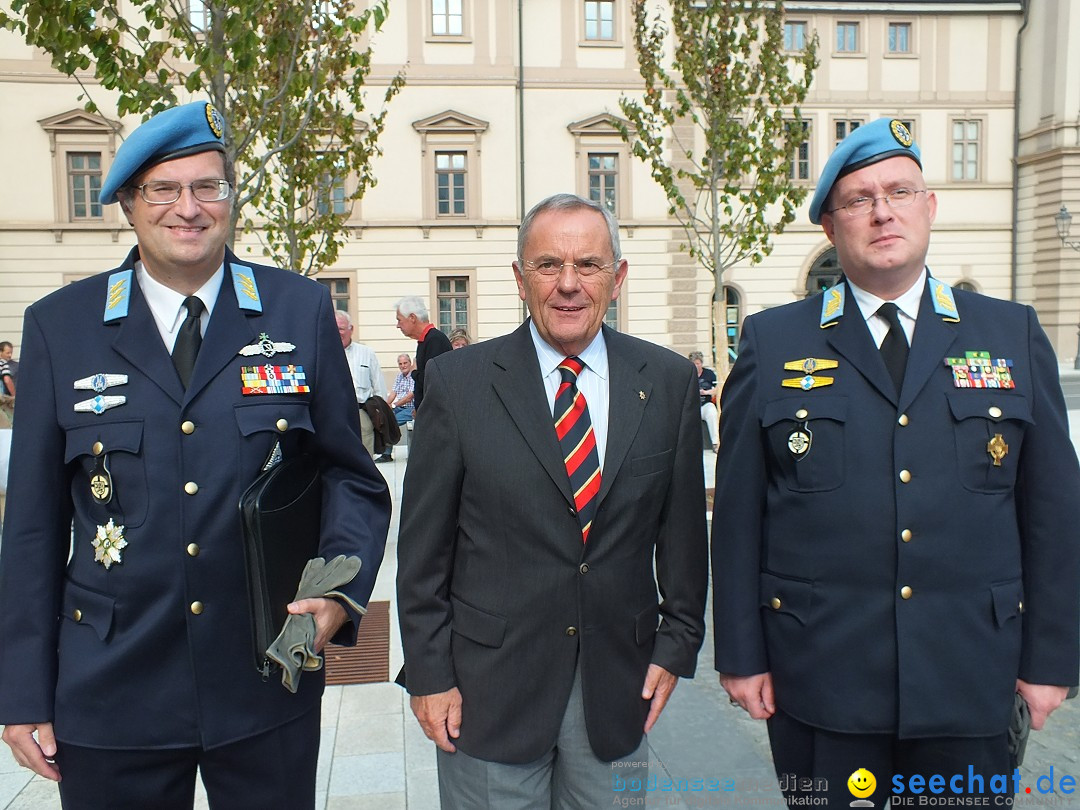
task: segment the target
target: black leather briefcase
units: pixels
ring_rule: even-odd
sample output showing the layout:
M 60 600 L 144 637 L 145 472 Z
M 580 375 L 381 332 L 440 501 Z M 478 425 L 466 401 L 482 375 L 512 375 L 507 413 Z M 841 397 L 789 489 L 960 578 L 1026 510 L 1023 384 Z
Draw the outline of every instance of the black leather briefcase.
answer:
M 322 488 L 318 462 L 311 456 L 301 455 L 280 462 L 261 473 L 241 497 L 240 504 L 253 637 L 255 667 L 267 678 L 274 665 L 267 657 L 265 651 L 281 631 L 287 615 L 287 605 L 294 599 L 305 564 L 319 552 Z

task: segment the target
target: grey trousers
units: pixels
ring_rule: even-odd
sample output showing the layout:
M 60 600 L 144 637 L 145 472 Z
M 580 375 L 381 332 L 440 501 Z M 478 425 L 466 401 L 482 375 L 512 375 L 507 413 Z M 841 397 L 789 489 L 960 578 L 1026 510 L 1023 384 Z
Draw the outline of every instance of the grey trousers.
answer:
M 374 428 L 370 416 L 362 407 L 359 411 L 362 439 L 363 444 L 369 455 L 374 456 Z
M 590 810 L 612 806 L 615 800 L 631 799 L 630 806 L 644 806 L 644 788 L 648 775 L 648 740 L 643 736 L 638 748 L 626 757 L 611 763 L 598 759 L 591 749 L 586 732 L 579 671 L 575 679 L 554 748 L 539 759 L 527 764 L 509 764 L 489 762 L 472 757 L 459 750 L 452 754 L 437 750 L 441 810 Z M 631 779 L 643 788 L 636 792 L 627 789 Z

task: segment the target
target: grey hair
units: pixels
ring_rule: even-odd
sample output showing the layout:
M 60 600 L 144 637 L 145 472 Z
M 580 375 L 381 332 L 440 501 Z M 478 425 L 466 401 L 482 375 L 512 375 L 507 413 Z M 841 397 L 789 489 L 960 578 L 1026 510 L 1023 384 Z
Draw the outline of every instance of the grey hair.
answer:
M 688 357 L 691 361 L 700 360 L 704 363 L 704 357 L 702 351 L 694 351 L 689 353 Z
M 343 310 L 335 310 L 335 318 L 341 318 L 345 321 L 348 326 L 354 326 L 350 316 L 347 311 Z
M 399 300 L 395 305 L 395 310 L 404 316 L 416 315 L 418 319 L 425 321 L 429 320 L 429 315 L 427 307 L 424 301 L 418 296 L 406 296 Z
M 411 363 L 412 361 L 411 356 L 408 354 L 403 353 L 399 355 L 398 354 L 397 360 L 399 361 L 403 358 L 407 360 L 407 361 Z
M 519 228 L 517 244 L 517 259 L 519 263 L 523 260 L 523 253 L 531 228 L 536 217 L 548 211 L 570 211 L 584 208 L 596 211 L 603 216 L 608 229 L 613 258 L 617 262 L 622 258 L 619 237 L 619 226 L 613 214 L 605 207 L 596 202 L 568 193 L 557 193 L 539 202 L 526 214 Z

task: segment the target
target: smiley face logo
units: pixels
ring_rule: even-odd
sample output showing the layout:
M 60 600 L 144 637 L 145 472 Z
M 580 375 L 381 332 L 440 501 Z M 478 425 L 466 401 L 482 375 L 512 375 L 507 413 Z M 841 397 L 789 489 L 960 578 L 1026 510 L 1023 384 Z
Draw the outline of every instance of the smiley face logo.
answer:
M 876 778 L 871 772 L 864 768 L 860 768 L 851 774 L 847 782 L 848 788 L 851 794 L 857 798 L 863 799 L 871 795 L 876 788 Z

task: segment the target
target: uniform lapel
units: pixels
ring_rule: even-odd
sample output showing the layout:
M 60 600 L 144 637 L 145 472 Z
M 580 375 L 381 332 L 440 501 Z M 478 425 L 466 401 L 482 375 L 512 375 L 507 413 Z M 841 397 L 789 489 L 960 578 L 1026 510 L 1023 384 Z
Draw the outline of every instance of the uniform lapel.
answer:
M 609 492 L 626 458 L 640 427 L 644 412 L 651 395 L 652 383 L 640 374 L 645 362 L 627 350 L 620 334 L 605 327 L 604 334 L 609 366 L 609 404 L 607 441 L 602 472 L 602 480 L 598 503 L 602 503 Z
M 936 369 L 941 366 L 949 348 L 957 338 L 958 324 L 944 321 L 934 308 L 928 282 L 920 304 L 918 317 L 909 354 L 905 377 L 899 404 L 901 410 L 907 409 L 911 403 L 926 384 Z
M 834 325 L 826 328 L 828 343 L 838 352 L 884 396 L 892 402 L 897 402 L 897 396 L 894 385 L 878 349 L 856 302 L 849 288 L 846 297 L 845 312 Z
M 238 304 L 232 282 L 226 269 L 226 276 L 223 282 L 203 339 L 184 400 L 191 401 L 229 363 L 235 358 L 242 347 L 253 342 L 256 336 L 255 326 Z M 289 336 L 271 335 L 272 339 L 288 341 Z M 241 386 L 241 380 L 238 373 L 235 384 L 238 391 Z M 252 366 L 256 360 L 266 358 L 252 358 Z M 231 257 L 227 255 L 226 266 Z
M 527 319 L 510 337 L 492 361 L 498 369 L 493 378 L 493 388 L 519 431 L 542 466 L 564 496 L 568 504 L 574 503 L 569 480 L 563 461 L 554 428 L 552 416 L 547 404 L 547 398 Z

